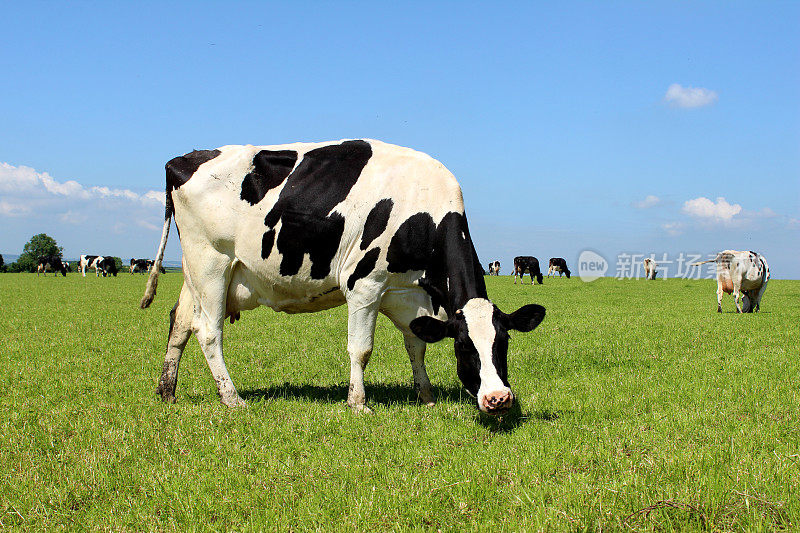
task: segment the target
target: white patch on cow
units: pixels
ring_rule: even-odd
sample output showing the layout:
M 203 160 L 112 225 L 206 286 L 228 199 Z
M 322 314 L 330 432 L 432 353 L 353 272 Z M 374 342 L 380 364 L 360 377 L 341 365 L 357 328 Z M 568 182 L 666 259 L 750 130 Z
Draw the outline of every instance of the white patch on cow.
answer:
M 481 364 L 480 373 L 481 384 L 478 393 L 478 405 L 483 411 L 484 405 L 484 400 L 487 394 L 506 391 L 510 390 L 502 382 L 492 361 L 492 349 L 494 345 L 496 333 L 492 319 L 494 311 L 494 306 L 490 301 L 478 298 L 472 298 L 462 308 L 467 325 L 470 339 L 478 352 Z

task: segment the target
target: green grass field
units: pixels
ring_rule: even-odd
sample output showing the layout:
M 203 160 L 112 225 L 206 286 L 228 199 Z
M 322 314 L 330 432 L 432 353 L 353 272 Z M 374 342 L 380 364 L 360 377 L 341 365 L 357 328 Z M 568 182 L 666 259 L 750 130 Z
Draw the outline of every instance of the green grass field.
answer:
M 726 296 L 723 315 L 716 313 L 715 281 L 602 279 L 588 284 L 576 279 L 545 279 L 544 286 L 513 285 L 509 277 L 487 278 L 490 297 L 507 313 L 528 302 L 545 305 L 548 317 L 536 331 L 512 336 L 508 371 L 519 405 L 501 420 L 481 416 L 457 380 L 451 342 L 428 346 L 427 367 L 439 401 L 432 409 L 414 402 L 411 373 L 400 335 L 383 316 L 379 321 L 375 351 L 365 376 L 371 415 L 353 415 L 347 408 L 346 308 L 310 315 L 286 315 L 259 308 L 225 330 L 226 364 L 248 407 L 234 410 L 223 407 L 196 341 L 191 340 L 181 364 L 176 405 L 161 404 L 155 394 L 166 342 L 169 313 L 183 280 L 179 273 L 161 276 L 157 301 L 146 311 L 138 309 L 145 276 L 41 278 L 27 274 L 0 274 L 0 529 L 372 531 L 440 530 L 444 531 L 623 530 L 791 530 L 800 527 L 800 281 L 771 280 L 758 314 L 735 315 L 732 299 Z

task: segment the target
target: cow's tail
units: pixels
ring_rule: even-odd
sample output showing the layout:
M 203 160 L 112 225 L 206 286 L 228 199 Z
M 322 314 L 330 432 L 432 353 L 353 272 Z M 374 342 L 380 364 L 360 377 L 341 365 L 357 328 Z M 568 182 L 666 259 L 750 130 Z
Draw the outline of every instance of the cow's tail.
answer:
M 174 212 L 174 209 L 171 197 L 171 191 L 167 190 L 166 193 L 165 219 L 162 234 L 155 261 L 151 269 L 148 279 L 144 295 L 139 305 L 143 309 L 148 308 L 155 298 L 158 281 L 158 277 L 162 267 L 162 263 L 171 223 L 171 219 Z
M 690 266 L 696 266 L 701 265 L 706 263 L 715 262 L 716 260 L 716 258 L 712 259 L 711 259 L 699 262 L 691 263 Z

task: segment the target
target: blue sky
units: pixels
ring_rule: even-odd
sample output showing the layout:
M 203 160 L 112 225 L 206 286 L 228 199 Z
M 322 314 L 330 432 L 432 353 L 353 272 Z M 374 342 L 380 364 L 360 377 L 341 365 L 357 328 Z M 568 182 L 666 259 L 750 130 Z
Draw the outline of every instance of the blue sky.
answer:
M 764 252 L 777 278 L 800 278 L 797 250 L 800 236 L 800 4 L 789 2 L 718 2 L 504 3 L 411 2 L 386 4 L 361 2 L 221 3 L 14 3 L 3 4 L 0 38 L 0 225 L 0 253 L 17 254 L 31 236 L 42 231 L 56 238 L 69 258 L 84 253 L 153 257 L 160 234 L 165 161 L 191 150 L 231 144 L 269 144 L 349 138 L 375 138 L 425 151 L 442 161 L 462 183 L 473 238 L 481 260 L 500 259 L 507 274 L 514 255 L 563 256 L 572 264 L 584 248 L 600 252 L 614 267 L 619 253 L 712 253 L 728 247 Z M 179 259 L 178 241 L 173 234 L 166 258 Z

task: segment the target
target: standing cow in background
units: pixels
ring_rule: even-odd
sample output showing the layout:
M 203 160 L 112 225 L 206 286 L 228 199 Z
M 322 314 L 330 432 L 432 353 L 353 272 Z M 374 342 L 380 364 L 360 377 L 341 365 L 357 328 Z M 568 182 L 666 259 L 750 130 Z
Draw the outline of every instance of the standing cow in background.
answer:
M 543 284 L 543 276 L 541 272 L 538 259 L 532 256 L 519 256 L 514 258 L 514 285 L 517 281 L 517 275 L 519 277 L 521 284 L 524 284 L 523 276 L 526 272 L 530 273 L 531 279 L 531 284 L 534 283 L 534 276 L 539 284 Z
M 67 270 L 66 265 L 59 256 L 43 256 L 38 259 L 37 264 L 37 278 L 41 272 L 41 274 L 45 274 L 49 271 L 54 273 L 56 276 L 60 272 L 65 278 Z
M 571 273 L 567 266 L 566 262 L 564 258 L 550 258 L 549 262 L 548 277 L 552 274 L 558 273 L 560 278 L 564 273 L 569 280 Z
M 84 278 L 86 275 L 86 270 L 89 268 L 95 268 L 96 277 L 100 275 L 100 271 L 98 269 L 98 264 L 99 260 L 103 260 L 101 256 L 81 254 L 79 264 L 79 269 Z
M 656 261 L 650 258 L 645 258 L 644 261 L 645 278 L 649 280 L 654 280 L 656 276 L 657 272 L 657 265 Z
M 494 261 L 489 263 L 489 267 L 488 271 L 489 275 L 492 275 L 499 276 L 500 268 L 500 262 L 498 261 Z
M 507 350 L 510 330 L 531 331 L 544 319 L 545 309 L 529 304 L 510 314 L 503 313 L 488 298 L 482 270 L 470 236 L 460 187 L 452 174 L 439 162 L 424 153 L 372 140 L 352 140 L 321 143 L 302 143 L 274 146 L 227 146 L 214 150 L 193 151 L 166 164 L 166 209 L 162 237 L 141 305 L 145 309 L 153 300 L 173 213 L 183 252 L 184 285 L 173 311 L 165 362 L 157 391 L 164 401 L 173 401 L 180 357 L 192 332 L 196 335 L 225 406 L 243 405 L 225 366 L 222 348 L 224 319 L 263 305 L 288 313 L 315 312 L 347 304 L 350 383 L 347 403 L 356 411 L 366 411 L 363 373 L 373 350 L 373 339 L 378 312 L 386 315 L 403 334 L 419 399 L 431 405 L 434 400 L 424 363 L 426 344 L 453 337 L 458 376 L 483 413 L 500 414 L 512 407 L 514 396 L 508 384 Z
M 734 294 L 737 313 L 749 313 L 755 311 L 759 311 L 761 299 L 766 288 L 770 275 L 768 264 L 763 256 L 753 251 L 746 251 L 724 250 L 713 259 L 691 264 L 699 265 L 711 262 L 716 262 L 718 289 L 717 287 L 718 313 L 722 312 L 721 303 L 723 293 Z M 740 298 L 744 299 L 743 306 L 740 306 Z

